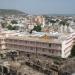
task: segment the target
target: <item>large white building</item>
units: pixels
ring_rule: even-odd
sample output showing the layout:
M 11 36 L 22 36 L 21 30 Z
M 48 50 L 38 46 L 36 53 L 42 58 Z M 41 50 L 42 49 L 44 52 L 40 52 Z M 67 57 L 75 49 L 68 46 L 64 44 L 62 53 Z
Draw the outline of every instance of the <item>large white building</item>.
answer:
M 54 32 L 49 33 L 39 32 L 33 32 L 32 34 L 26 33 L 28 32 L 23 32 L 9 31 L 4 31 L 0 32 L 0 49 L 1 53 L 3 51 L 15 50 L 20 52 L 18 53 L 23 52 L 35 54 L 37 54 L 49 56 L 57 56 L 59 57 L 66 58 L 71 54 L 71 50 L 74 44 L 75 34 L 75 33 L 71 32 L 73 33 L 60 33 L 56 32 L 52 33 Z

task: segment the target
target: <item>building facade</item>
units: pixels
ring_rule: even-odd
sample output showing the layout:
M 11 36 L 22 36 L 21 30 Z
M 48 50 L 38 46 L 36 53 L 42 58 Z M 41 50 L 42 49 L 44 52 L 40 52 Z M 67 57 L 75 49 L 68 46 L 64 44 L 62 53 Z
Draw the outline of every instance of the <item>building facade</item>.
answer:
M 10 33 L 5 32 L 1 34 L 0 35 L 0 50 L 2 51 L 11 50 L 15 50 L 16 51 L 30 53 L 38 55 L 37 54 L 49 56 L 52 56 L 66 58 L 71 54 L 71 50 L 74 44 L 74 38 L 75 40 L 74 36 L 75 38 L 75 33 L 64 35 L 66 36 L 62 35 L 65 37 L 60 36 L 62 37 L 57 37 L 53 35 L 44 34 L 40 35 L 42 34 L 38 35 L 34 34 L 29 34 L 25 35 L 27 34 L 20 35 L 23 33 L 19 33 L 13 32 L 14 33 L 8 32 Z

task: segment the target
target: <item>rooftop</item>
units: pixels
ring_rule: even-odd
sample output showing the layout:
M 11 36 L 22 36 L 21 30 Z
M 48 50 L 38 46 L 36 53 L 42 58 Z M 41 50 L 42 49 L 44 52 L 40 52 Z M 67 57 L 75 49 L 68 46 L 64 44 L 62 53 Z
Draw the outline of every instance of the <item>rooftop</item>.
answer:
M 66 33 L 52 32 L 48 33 L 44 32 L 34 32 L 31 34 L 27 33 L 29 32 L 25 32 L 11 31 L 3 31 L 2 30 L 1 35 L 5 35 L 6 38 L 14 39 L 25 40 L 36 41 L 34 42 L 38 41 L 41 42 L 54 43 L 58 43 L 58 44 L 62 43 L 62 41 L 66 40 L 67 37 L 71 35 L 71 33 Z

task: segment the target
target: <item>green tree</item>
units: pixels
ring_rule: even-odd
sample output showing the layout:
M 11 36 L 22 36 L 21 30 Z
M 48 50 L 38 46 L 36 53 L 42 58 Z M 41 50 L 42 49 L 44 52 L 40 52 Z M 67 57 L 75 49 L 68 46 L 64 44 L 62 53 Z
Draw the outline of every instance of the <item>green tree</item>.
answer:
M 13 29 L 12 25 L 9 25 L 7 26 L 8 30 L 12 30 Z
M 69 23 L 66 23 L 67 27 L 69 27 Z
M 53 20 L 50 20 L 50 23 L 52 23 L 52 27 L 54 30 L 54 24 L 57 22 Z
M 38 32 L 42 31 L 41 30 L 41 25 L 36 25 L 38 26 L 34 26 L 33 30 L 37 31 Z
M 17 24 L 17 21 L 16 20 L 12 20 L 11 23 L 13 24 Z
M 32 34 L 33 29 L 31 30 L 30 31 L 29 33 Z
M 63 19 L 65 20 L 60 21 L 59 24 L 65 26 L 66 24 L 68 28 L 69 24 L 67 21 L 67 19 Z
M 74 45 L 71 51 L 71 56 L 74 57 L 75 57 L 75 47 Z
M 64 21 L 60 21 L 60 23 L 58 24 L 65 26 L 66 22 Z
M 7 26 L 7 22 L 5 21 L 6 22 L 1 22 L 1 24 L 2 28 L 6 28 Z
M 56 19 L 56 22 L 59 22 L 59 19 Z
M 9 25 L 7 26 L 8 30 L 18 30 L 18 27 L 16 26 Z
M 18 26 L 14 26 L 13 25 L 12 30 L 18 30 Z
M 53 26 L 55 22 L 56 24 L 56 21 L 52 20 L 50 20 L 50 24 L 51 22 Z
M 1 23 L 2 28 L 5 28 L 6 26 L 6 24 L 5 23 Z

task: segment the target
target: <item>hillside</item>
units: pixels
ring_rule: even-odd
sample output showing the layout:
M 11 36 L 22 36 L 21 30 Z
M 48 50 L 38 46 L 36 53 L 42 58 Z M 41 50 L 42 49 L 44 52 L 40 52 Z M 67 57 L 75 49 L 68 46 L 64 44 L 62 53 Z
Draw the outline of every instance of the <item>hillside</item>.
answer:
M 13 9 L 0 9 L 0 15 L 26 15 L 28 14 L 21 11 Z

